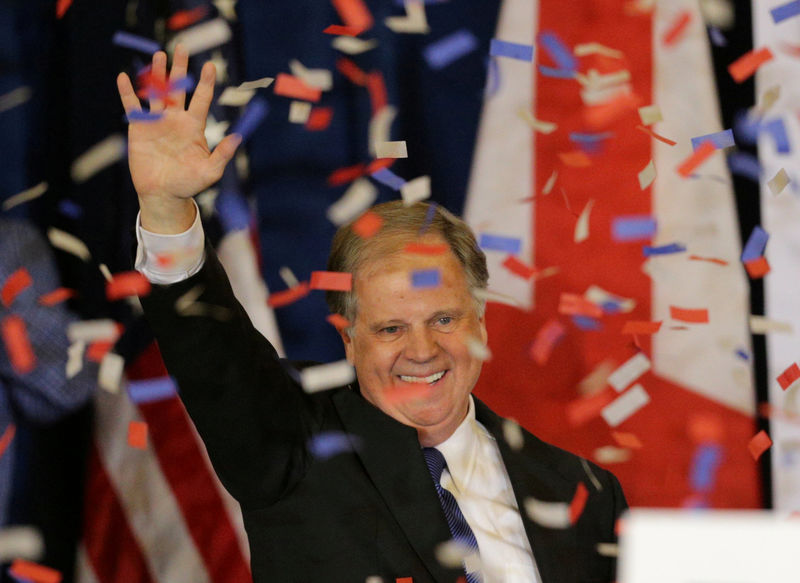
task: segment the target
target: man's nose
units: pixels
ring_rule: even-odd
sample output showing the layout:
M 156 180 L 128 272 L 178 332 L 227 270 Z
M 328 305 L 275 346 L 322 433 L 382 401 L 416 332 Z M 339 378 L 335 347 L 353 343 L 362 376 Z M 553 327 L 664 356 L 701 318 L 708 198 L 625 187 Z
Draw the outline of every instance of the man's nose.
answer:
M 426 327 L 416 329 L 411 329 L 407 335 L 404 353 L 407 359 L 417 362 L 426 362 L 432 359 L 437 355 L 439 348 L 432 331 Z

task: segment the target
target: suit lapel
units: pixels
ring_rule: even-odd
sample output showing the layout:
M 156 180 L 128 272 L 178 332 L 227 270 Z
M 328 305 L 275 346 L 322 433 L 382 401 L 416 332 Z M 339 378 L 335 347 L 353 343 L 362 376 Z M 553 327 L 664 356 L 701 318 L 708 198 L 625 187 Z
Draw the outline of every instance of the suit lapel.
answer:
M 539 440 L 526 432 L 523 449 L 516 451 L 510 448 L 504 438 L 502 425 L 504 420 L 475 397 L 476 418 L 495 438 L 512 485 L 525 530 L 543 583 L 559 583 L 572 580 L 570 551 L 575 548 L 576 536 L 574 528 L 562 529 L 546 528 L 530 520 L 525 510 L 525 500 L 530 497 L 543 501 L 569 502 L 576 486 L 565 479 L 556 471 L 551 451 Z
M 464 571 L 444 568 L 435 557 L 435 548 L 440 544 L 451 539 L 445 516 L 423 457 L 415 429 L 399 423 L 369 403 L 355 391 L 345 390 L 336 392 L 332 399 L 347 433 L 361 437 L 363 446 L 357 451 L 367 473 L 404 532 L 409 542 L 436 581 L 454 581 Z

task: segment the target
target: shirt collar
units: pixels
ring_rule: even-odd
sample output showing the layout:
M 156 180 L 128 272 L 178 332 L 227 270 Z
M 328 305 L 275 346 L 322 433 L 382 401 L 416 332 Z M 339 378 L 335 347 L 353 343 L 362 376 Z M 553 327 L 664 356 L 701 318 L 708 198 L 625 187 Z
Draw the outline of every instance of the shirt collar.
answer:
M 467 415 L 450 437 L 436 447 L 443 455 L 447 463 L 447 468 L 455 486 L 459 490 L 464 490 L 472 474 L 478 453 L 479 445 L 479 431 L 484 431 L 480 424 L 476 421 L 474 401 L 470 394 L 469 399 Z

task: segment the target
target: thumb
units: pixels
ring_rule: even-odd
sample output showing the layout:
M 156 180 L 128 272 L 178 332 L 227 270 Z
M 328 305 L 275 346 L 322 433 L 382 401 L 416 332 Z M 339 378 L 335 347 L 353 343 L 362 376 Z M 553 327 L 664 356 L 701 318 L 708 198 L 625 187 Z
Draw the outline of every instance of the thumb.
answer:
M 222 174 L 227 164 L 231 160 L 242 141 L 242 136 L 238 134 L 230 134 L 223 139 L 215 148 L 211 154 L 209 161 L 211 168 L 211 172 L 219 178 Z

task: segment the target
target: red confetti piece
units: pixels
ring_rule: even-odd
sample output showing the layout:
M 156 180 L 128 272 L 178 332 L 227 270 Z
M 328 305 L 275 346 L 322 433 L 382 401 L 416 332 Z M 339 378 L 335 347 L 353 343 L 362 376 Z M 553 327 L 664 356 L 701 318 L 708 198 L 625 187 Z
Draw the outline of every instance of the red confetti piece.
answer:
M 797 363 L 794 363 L 786 369 L 782 374 L 777 377 L 777 380 L 782 389 L 785 390 L 797 380 L 800 376 L 800 368 Z
M 358 218 L 351 226 L 352 230 L 359 236 L 365 239 L 369 238 L 376 234 L 380 229 L 384 220 L 372 211 L 367 211 Z
M 337 70 L 349 80 L 353 83 L 360 86 L 366 86 L 368 75 L 351 60 L 343 57 L 337 60 L 336 65 Z
M 691 13 L 688 11 L 681 11 L 670 26 L 665 32 L 662 38 L 662 43 L 666 46 L 671 46 L 677 43 L 677 41 L 683 37 L 689 24 L 691 21 Z
M 706 257 L 695 255 L 691 255 L 687 258 L 690 260 L 711 262 L 723 266 L 727 266 L 729 263 L 726 261 L 718 258 Z
M 403 249 L 405 253 L 424 255 L 440 255 L 444 254 L 449 250 L 449 246 L 446 244 L 434 244 L 412 243 L 407 243 Z
M 9 569 L 9 573 L 17 579 L 27 581 L 33 583 L 59 583 L 62 579 L 62 574 L 58 571 L 54 569 L 28 561 L 20 559 L 15 559 Z
M 592 160 L 582 151 L 576 150 L 574 151 L 558 153 L 558 156 L 562 163 L 571 167 L 587 167 L 592 165 Z
M 286 73 L 279 73 L 274 84 L 274 93 L 277 95 L 308 101 L 317 102 L 321 99 L 321 90 L 310 86 L 300 79 Z
M 350 36 L 354 37 L 364 31 L 358 28 L 341 25 L 330 25 L 324 29 L 322 33 L 340 36 Z
M 179 30 L 187 27 L 201 20 L 208 12 L 207 7 L 203 6 L 197 6 L 196 8 L 175 12 L 167 21 L 167 28 L 170 30 Z
M 8 425 L 0 438 L 0 458 L 1 458 L 11 442 L 15 434 L 16 428 L 14 423 Z
M 621 331 L 622 334 L 641 334 L 648 335 L 657 333 L 662 325 L 662 321 L 636 321 L 630 320 L 625 322 Z
M 398 579 L 397 577 L 395 583 L 413 583 L 413 578 L 411 577 L 399 577 Z
M 748 449 L 756 462 L 766 450 L 772 445 L 772 441 L 768 435 L 764 430 L 761 430 L 752 438 L 748 444 Z
M 76 291 L 68 288 L 60 287 L 39 297 L 38 302 L 41 305 L 48 307 L 54 306 L 75 296 L 76 295 Z
M 640 130 L 654 138 L 670 146 L 676 146 L 677 142 L 660 135 L 648 128 L 642 125 L 637 125 L 636 128 Z
M 336 291 L 350 291 L 352 288 L 352 273 L 342 272 L 318 271 L 312 271 L 310 281 L 310 289 L 314 289 Z
M 558 313 L 569 315 L 587 316 L 597 318 L 602 317 L 602 308 L 596 304 L 577 294 L 569 293 L 561 293 L 559 301 Z
M 583 482 L 579 482 L 575 493 L 569 507 L 570 524 L 575 524 L 584 511 L 589 494 L 588 490 Z
M 607 126 L 615 122 L 631 111 L 636 111 L 639 104 L 639 98 L 632 94 L 624 94 L 604 104 L 587 107 L 584 110 L 584 119 L 587 125 L 592 129 L 599 129 Z
M 575 428 L 594 418 L 599 416 L 603 408 L 617 398 L 618 395 L 614 389 L 607 387 L 606 389 L 588 396 L 573 400 L 567 406 L 565 411 L 568 423 Z
M 127 440 L 129 446 L 139 449 L 146 449 L 147 445 L 148 427 L 145 422 L 132 421 L 129 423 Z
M 4 318 L 0 325 L 2 329 L 2 335 L 11 364 L 15 371 L 19 374 L 25 374 L 33 370 L 36 365 L 36 358 L 29 340 L 25 323 L 23 319 L 16 315 L 11 315 Z
M 643 445 L 639 438 L 635 434 L 631 433 L 612 431 L 612 436 L 620 447 L 627 447 L 633 449 L 641 449 Z
M 72 4 L 73 0 L 57 0 L 56 7 L 56 18 L 59 19 L 63 18 L 63 17 Z
M 384 395 L 387 403 L 394 405 L 420 399 L 426 399 L 430 394 L 431 389 L 427 384 L 421 383 L 404 383 L 392 386 L 385 390 Z
M 538 270 L 525 264 L 516 257 L 511 255 L 509 255 L 502 264 L 502 266 L 512 273 L 524 279 L 529 279 L 537 274 Z
M 346 26 L 365 31 L 372 27 L 373 23 L 373 18 L 368 8 L 362 0 L 332 0 L 333 4 L 341 19 Z
M 341 315 L 339 314 L 331 314 L 326 317 L 326 321 L 327 321 L 332 325 L 340 332 L 347 328 L 351 325 L 350 321 Z
M 305 124 L 305 128 L 309 131 L 322 131 L 328 128 L 331 122 L 333 115 L 333 109 L 329 107 L 313 107 Z
M 762 256 L 755 259 L 749 260 L 744 262 L 746 270 L 752 279 L 760 279 L 770 272 L 771 269 L 766 257 Z
M 293 287 L 283 291 L 270 293 L 267 302 L 268 306 L 275 308 L 282 307 L 293 303 L 306 296 L 311 291 L 307 282 L 303 282 Z
M 735 82 L 741 83 L 753 75 L 758 68 L 765 63 L 773 59 L 773 55 L 768 47 L 763 47 L 758 49 L 754 49 L 743 55 L 728 66 L 728 71 Z
M 378 71 L 372 71 L 367 75 L 366 86 L 370 97 L 372 109 L 372 114 L 374 115 L 384 107 L 388 102 L 387 91 L 382 74 Z
M 145 296 L 149 294 L 151 290 L 151 284 L 144 275 L 137 271 L 129 271 L 115 274 L 112 278 L 106 285 L 106 295 L 109 301 L 113 301 L 132 296 Z
M 720 416 L 715 414 L 695 414 L 690 417 L 687 427 L 687 433 L 695 444 L 711 443 L 718 443 L 722 442 L 724 435 L 724 423 Z
M 365 165 L 362 163 L 337 169 L 328 177 L 327 182 L 329 186 L 337 186 L 351 182 L 365 173 Z
M 530 349 L 530 356 L 538 365 L 544 365 L 549 358 L 554 348 L 564 335 L 565 329 L 563 325 L 556 319 L 551 319 L 540 328 Z
M 9 307 L 14 300 L 18 295 L 32 284 L 32 279 L 26 268 L 22 267 L 13 272 L 7 279 L 0 293 L 3 305 Z
M 704 163 L 716 150 L 716 147 L 711 140 L 705 141 L 696 149 L 678 166 L 677 171 L 683 178 L 690 176 L 692 172 Z
M 672 319 L 692 323 L 709 323 L 708 309 L 691 309 L 674 306 L 670 306 L 670 315 Z
M 100 363 L 105 355 L 114 347 L 116 341 L 104 340 L 99 340 L 91 343 L 87 349 L 86 354 L 86 358 L 90 361 Z
M 365 172 L 367 174 L 372 174 L 382 169 L 391 167 L 396 159 L 392 158 L 383 158 L 372 160 L 367 166 Z

